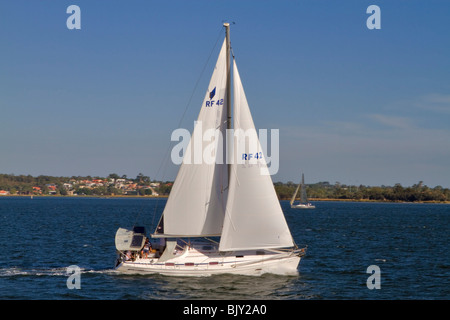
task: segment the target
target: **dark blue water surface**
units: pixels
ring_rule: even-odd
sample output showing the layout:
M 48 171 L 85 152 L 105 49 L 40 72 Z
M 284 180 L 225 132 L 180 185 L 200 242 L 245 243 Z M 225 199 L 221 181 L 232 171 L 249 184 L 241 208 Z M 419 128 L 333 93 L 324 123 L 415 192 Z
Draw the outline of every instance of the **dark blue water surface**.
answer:
M 267 274 L 259 277 L 226 275 L 198 278 L 181 278 L 177 277 L 121 275 L 113 271 L 115 256 L 114 236 L 117 228 L 144 224 L 151 232 L 158 220 L 166 200 L 143 198 L 99 198 L 1 197 L 0 202 L 0 299 L 230 299 L 335 299 L 450 299 L 450 273 L 449 242 L 450 204 L 404 204 L 384 203 L 316 202 L 316 210 L 291 209 L 287 200 L 281 203 L 293 236 L 299 246 L 308 246 L 307 254 L 300 262 L 298 276 L 279 276 Z M 81 268 L 80 289 L 67 289 L 68 274 L 66 267 L 76 265 Z M 366 271 L 371 264 L 380 267 L 380 289 L 368 289 L 366 283 L 371 274 Z

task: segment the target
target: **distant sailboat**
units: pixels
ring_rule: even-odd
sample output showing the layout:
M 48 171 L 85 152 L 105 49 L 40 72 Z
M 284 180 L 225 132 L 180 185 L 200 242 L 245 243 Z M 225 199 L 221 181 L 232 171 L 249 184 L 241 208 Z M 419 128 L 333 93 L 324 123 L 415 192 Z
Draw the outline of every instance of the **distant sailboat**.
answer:
M 310 203 L 309 203 L 306 192 L 306 188 L 304 184 L 304 175 L 302 172 L 302 180 L 301 182 L 296 189 L 294 194 L 290 202 L 291 208 L 300 209 L 313 209 L 316 207 Z M 295 199 L 299 190 L 300 188 L 300 201 L 298 204 L 294 204 Z
M 245 143 L 245 137 L 234 136 L 234 157 L 237 157 L 238 151 L 258 156 L 244 163 L 217 161 L 213 163 L 182 163 L 158 225 L 151 237 L 161 241 L 149 250 L 144 229 L 136 227 L 132 230 L 118 228 L 116 235 L 116 245 L 118 256 L 116 263 L 116 270 L 127 273 L 154 273 L 179 276 L 201 276 L 227 273 L 249 275 L 258 275 L 264 273 L 289 274 L 297 274 L 297 268 L 301 258 L 305 253 L 305 249 L 298 248 L 292 237 L 275 191 L 259 141 L 253 144 Z M 231 128 L 230 86 L 230 55 L 229 24 L 225 23 L 226 37 L 224 41 L 204 99 L 192 137 L 196 136 L 196 131 L 209 129 L 220 130 L 222 137 L 226 137 L 226 130 Z M 235 61 L 233 56 L 234 120 L 234 130 L 250 130 L 256 132 Z M 225 146 L 216 141 L 214 156 L 218 158 Z M 190 140 L 187 150 L 194 150 L 196 141 Z M 244 150 L 238 149 L 237 145 L 241 146 L 245 145 Z M 203 126 L 198 129 L 199 122 Z

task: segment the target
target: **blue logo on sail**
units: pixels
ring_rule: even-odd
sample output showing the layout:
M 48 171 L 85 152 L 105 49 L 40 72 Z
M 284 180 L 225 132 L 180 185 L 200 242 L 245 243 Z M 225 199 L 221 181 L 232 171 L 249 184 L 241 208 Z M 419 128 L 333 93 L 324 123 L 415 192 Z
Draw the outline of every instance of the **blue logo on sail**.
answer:
M 210 93 L 209 98 L 211 99 L 215 96 L 216 88 L 216 86 Z

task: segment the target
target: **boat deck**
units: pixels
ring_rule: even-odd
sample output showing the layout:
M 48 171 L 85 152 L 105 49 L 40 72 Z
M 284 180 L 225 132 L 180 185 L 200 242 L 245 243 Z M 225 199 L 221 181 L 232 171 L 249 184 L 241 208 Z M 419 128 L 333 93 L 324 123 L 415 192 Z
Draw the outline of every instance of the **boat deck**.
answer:
M 128 260 L 124 259 L 118 263 L 116 269 L 123 272 L 130 273 L 159 273 L 169 275 L 209 275 L 219 273 L 260 274 L 278 269 L 282 270 L 281 273 L 297 273 L 297 267 L 301 256 L 305 254 L 303 249 L 291 250 L 253 250 L 234 252 L 219 252 L 216 246 L 209 244 L 200 244 L 192 245 L 186 244 L 182 250 L 178 247 L 171 258 L 163 261 L 153 252 L 147 257 L 142 257 L 138 256 L 134 259 Z M 280 260 L 284 260 L 283 264 L 280 265 Z

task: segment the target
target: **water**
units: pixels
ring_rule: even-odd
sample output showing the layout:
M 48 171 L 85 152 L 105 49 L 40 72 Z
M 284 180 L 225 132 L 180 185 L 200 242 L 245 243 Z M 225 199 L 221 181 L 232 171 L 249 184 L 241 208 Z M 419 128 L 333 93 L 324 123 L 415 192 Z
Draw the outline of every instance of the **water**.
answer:
M 131 198 L 109 199 L 96 198 L 2 197 L 0 201 L 0 246 L 2 253 L 0 265 L 0 299 L 62 299 L 78 299 L 129 300 L 154 299 L 289 300 L 406 299 L 450 299 L 450 259 L 448 253 L 449 237 L 450 205 L 438 204 L 407 204 L 328 202 L 316 202 L 316 210 L 291 210 L 287 201 L 281 203 L 296 243 L 300 246 L 308 246 L 307 254 L 300 263 L 298 276 L 265 275 L 257 277 L 223 275 L 201 278 L 175 278 L 156 275 L 148 276 L 122 275 L 112 271 L 115 258 L 114 236 L 118 227 L 130 227 L 134 224 L 152 226 L 157 223 L 165 200 Z M 66 267 L 76 265 L 81 268 L 80 289 L 68 289 Z M 365 272 L 370 264 L 380 267 L 380 289 L 369 290 L 365 282 L 371 274 Z

